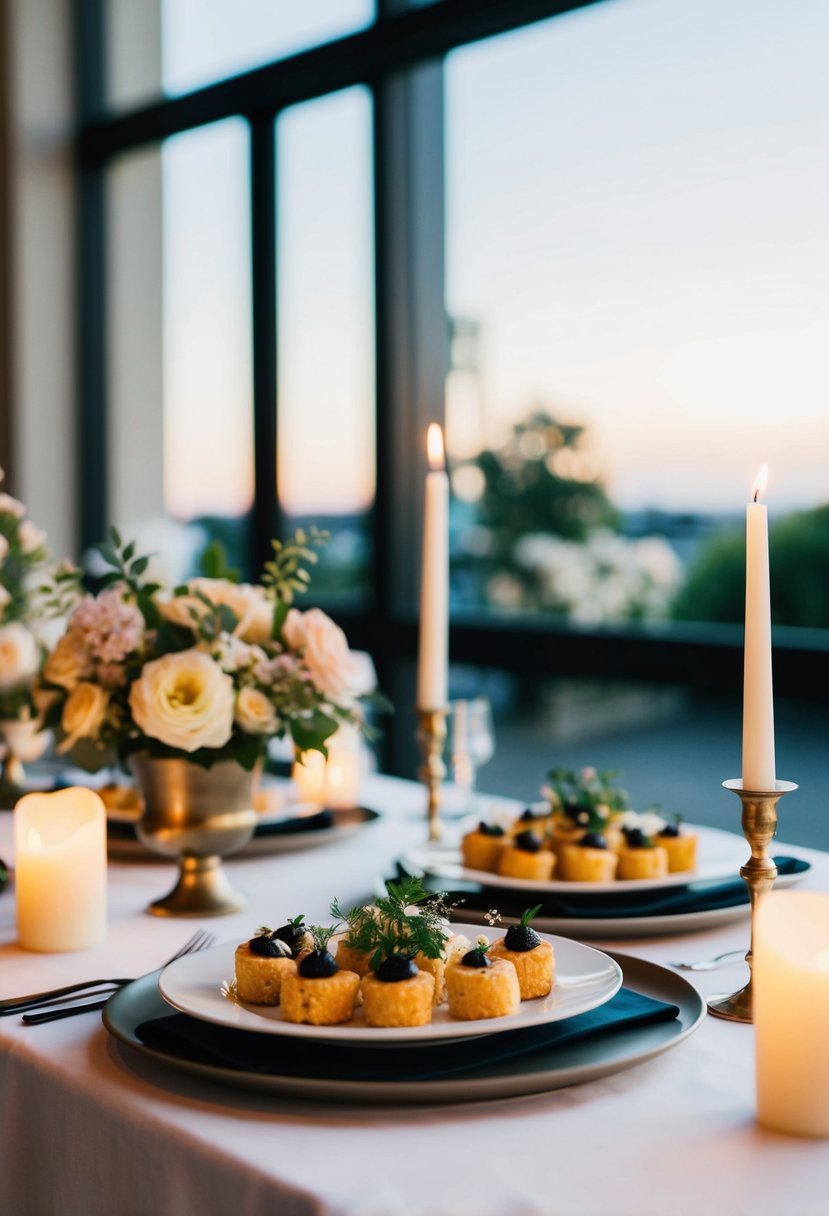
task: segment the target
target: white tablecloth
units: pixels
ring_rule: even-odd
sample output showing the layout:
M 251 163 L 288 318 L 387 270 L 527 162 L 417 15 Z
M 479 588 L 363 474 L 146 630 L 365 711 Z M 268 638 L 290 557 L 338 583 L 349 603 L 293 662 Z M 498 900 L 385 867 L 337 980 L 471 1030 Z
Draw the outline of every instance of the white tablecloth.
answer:
M 4 1216 L 388 1216 L 688 1216 L 824 1216 L 829 1210 L 829 1145 L 765 1133 L 754 1125 L 753 1029 L 708 1018 L 690 1039 L 658 1059 L 607 1079 L 545 1095 L 490 1103 L 430 1108 L 358 1108 L 298 1102 L 230 1090 L 159 1067 L 110 1039 L 95 1013 L 38 1027 L 26 1027 L 15 1018 L 0 1019 L 0 1213 Z M 404 844 L 422 839 L 423 793 L 416 785 L 375 776 L 366 783 L 364 802 L 385 812 L 382 823 L 339 846 L 288 855 L 229 862 L 232 881 L 251 898 L 248 912 L 210 923 L 224 941 L 242 941 L 260 924 L 282 922 L 289 913 L 324 921 L 332 894 L 346 904 L 364 898 Z M 88 953 L 45 956 L 23 953 L 15 944 L 13 893 L 0 896 L 0 998 L 97 975 L 139 974 L 157 967 L 191 933 L 193 923 L 148 917 L 143 907 L 172 884 L 170 866 L 123 862 L 110 865 L 110 932 L 104 946 Z M 748 919 L 711 932 L 611 945 L 656 961 L 709 955 L 746 943 Z M 736 988 L 743 979 L 740 967 L 695 977 L 704 992 Z M 829 855 L 798 850 L 815 864 L 807 885 L 829 890 Z M 0 816 L 0 857 L 11 860 L 11 815 Z

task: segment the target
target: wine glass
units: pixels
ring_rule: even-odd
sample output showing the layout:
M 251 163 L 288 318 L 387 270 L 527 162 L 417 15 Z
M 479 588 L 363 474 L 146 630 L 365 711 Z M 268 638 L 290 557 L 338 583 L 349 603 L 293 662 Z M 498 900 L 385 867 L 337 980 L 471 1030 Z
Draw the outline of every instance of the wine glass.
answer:
M 452 779 L 461 794 L 464 814 L 474 811 L 477 800 L 476 791 L 477 770 L 492 758 L 495 748 L 495 739 L 491 703 L 485 695 L 469 699 L 457 699 L 450 702 L 448 717 L 448 736 L 449 762 Z

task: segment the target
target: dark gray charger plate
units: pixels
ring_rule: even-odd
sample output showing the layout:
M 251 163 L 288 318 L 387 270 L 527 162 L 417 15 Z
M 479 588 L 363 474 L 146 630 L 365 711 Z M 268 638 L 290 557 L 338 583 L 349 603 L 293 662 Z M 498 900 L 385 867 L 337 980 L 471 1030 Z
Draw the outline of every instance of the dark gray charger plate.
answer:
M 657 1000 L 676 1005 L 680 1011 L 676 1020 L 606 1034 L 564 1047 L 538 1052 L 488 1067 L 474 1068 L 456 1076 L 420 1081 L 393 1081 L 324 1079 L 254 1073 L 202 1063 L 148 1047 L 137 1037 L 136 1028 L 146 1021 L 169 1014 L 169 1008 L 158 993 L 156 972 L 122 989 L 109 1002 L 103 1012 L 104 1025 L 114 1038 L 150 1059 L 173 1068 L 223 1085 L 297 1098 L 363 1104 L 462 1103 L 537 1094 L 594 1080 L 634 1067 L 678 1045 L 698 1027 L 705 1014 L 705 1003 L 694 987 L 681 976 L 646 960 L 610 953 L 623 969 L 625 986 Z
M 380 813 L 364 806 L 346 809 L 326 811 L 331 820 L 322 826 L 315 827 L 312 822 L 319 816 L 309 816 L 306 823 L 302 818 L 280 821 L 276 824 L 264 823 L 257 827 L 250 841 L 227 859 L 285 853 L 325 846 L 348 838 L 358 831 L 374 824 L 380 819 Z M 147 849 L 137 837 L 131 823 L 120 821 L 109 821 L 107 847 L 109 856 L 114 859 L 154 861 L 158 862 L 159 856 Z

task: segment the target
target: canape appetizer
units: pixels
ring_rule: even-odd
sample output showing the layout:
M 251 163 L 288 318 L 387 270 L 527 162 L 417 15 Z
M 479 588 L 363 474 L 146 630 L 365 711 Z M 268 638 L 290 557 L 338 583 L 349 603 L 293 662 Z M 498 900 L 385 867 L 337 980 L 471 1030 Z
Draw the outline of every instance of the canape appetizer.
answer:
M 605 882 L 613 880 L 619 863 L 618 855 L 609 849 L 607 839 L 600 834 L 589 832 L 584 835 L 575 843 L 566 845 L 562 848 L 560 864 L 560 877 L 566 881 L 591 882 Z
M 638 827 L 623 829 L 625 844 L 620 850 L 618 862 L 618 879 L 623 880 L 634 880 L 660 878 L 668 874 L 668 855 L 666 850 L 657 844 Z
M 669 873 L 690 871 L 696 868 L 698 838 L 696 834 L 688 831 L 683 826 L 678 815 L 674 824 L 665 824 L 654 837 L 655 843 L 665 849 L 668 859 Z
M 446 982 L 449 1014 L 453 1017 L 462 1020 L 472 1020 L 502 1017 L 517 1012 L 522 997 L 515 965 L 503 958 L 491 958 L 487 955 L 491 944 L 485 936 L 480 935 L 473 949 L 464 954 L 462 958 L 446 967 Z
M 530 924 L 540 909 L 541 904 L 523 913 L 519 923 L 508 928 L 504 937 L 497 939 L 489 949 L 490 959 L 504 959 L 514 966 L 518 978 L 521 1001 L 547 995 L 552 989 L 554 978 L 555 958 L 552 944 L 542 939 Z
M 486 871 L 493 871 L 497 869 L 498 860 L 507 842 L 507 838 L 504 828 L 498 825 L 490 825 L 482 820 L 476 829 L 464 835 L 461 841 L 461 849 L 463 864 L 468 868 Z
M 360 979 L 354 971 L 342 970 L 328 950 L 328 944 L 335 931 L 334 927 L 313 926 L 310 930 L 314 946 L 301 960 L 293 973 L 286 974 L 283 978 L 281 994 L 281 1009 L 283 1018 L 289 1022 L 316 1025 L 334 1025 L 349 1021 L 353 1015 Z
M 234 961 L 237 997 L 242 1001 L 255 1004 L 278 1005 L 285 975 L 296 974 L 297 967 L 290 945 L 278 936 L 279 932 L 263 926 L 248 942 L 240 944 L 235 951 Z
M 539 881 L 548 881 L 551 877 L 557 860 L 550 851 L 544 848 L 541 837 L 530 831 L 523 831 L 514 837 L 512 842 L 504 847 L 498 862 L 498 873 L 503 876 Z

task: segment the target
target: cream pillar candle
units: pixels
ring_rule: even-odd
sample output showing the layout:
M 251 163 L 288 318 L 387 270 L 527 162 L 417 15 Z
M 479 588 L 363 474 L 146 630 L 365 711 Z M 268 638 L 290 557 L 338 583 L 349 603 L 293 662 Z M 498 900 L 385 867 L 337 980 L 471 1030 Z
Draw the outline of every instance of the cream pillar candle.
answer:
M 767 483 L 767 466 L 763 466 L 755 483 L 752 501 L 747 504 L 746 525 L 746 582 L 742 774 L 743 788 L 756 791 L 772 791 L 775 787 L 774 720 L 773 705 L 768 532 L 766 504 L 758 501 Z
M 434 423 L 429 426 L 427 440 L 430 470 L 426 477 L 424 505 L 417 691 L 417 708 L 424 710 L 444 709 L 448 695 L 449 557 L 448 533 L 449 515 L 449 482 L 445 468 L 443 439 L 440 427 Z
M 75 951 L 92 947 L 104 939 L 106 931 L 106 816 L 103 802 L 94 791 L 82 788 L 70 788 L 49 794 L 29 794 L 20 799 L 14 811 L 15 845 L 15 875 L 18 939 L 24 949 L 45 952 Z
M 363 766 L 363 752 L 359 732 L 353 727 L 344 724 L 327 742 L 328 759 L 318 752 L 304 752 L 301 760 L 294 764 L 292 775 L 301 799 L 334 810 L 350 809 L 358 805 Z
M 753 938 L 753 1014 L 756 1042 L 757 1117 L 762 1126 L 799 1136 L 829 1138 L 829 895 L 820 892 L 773 892 L 759 901 Z

